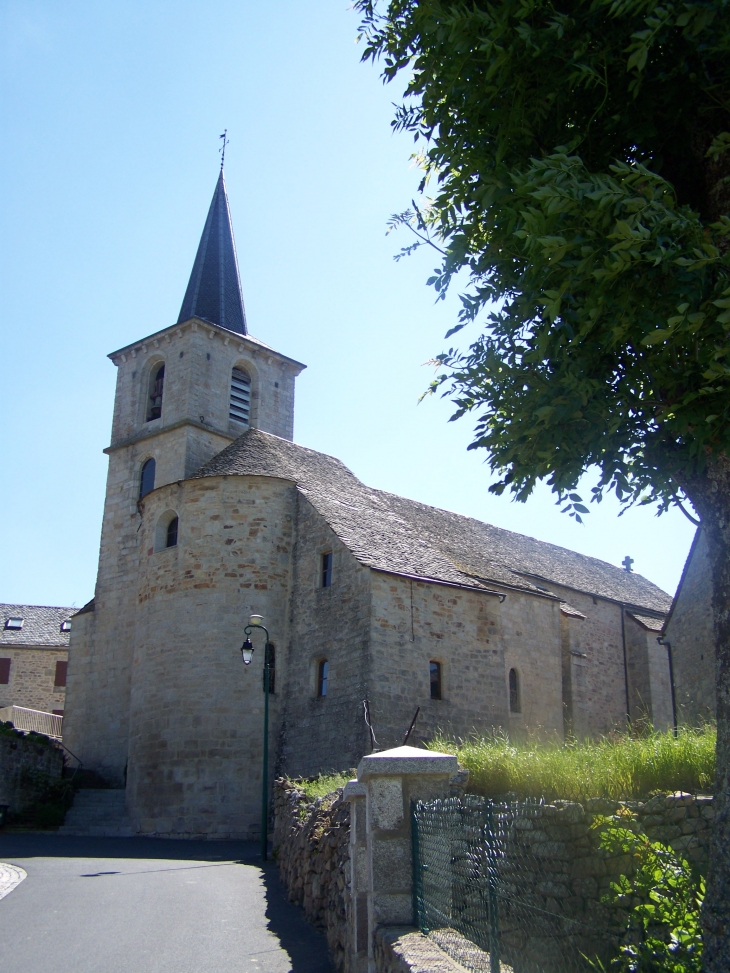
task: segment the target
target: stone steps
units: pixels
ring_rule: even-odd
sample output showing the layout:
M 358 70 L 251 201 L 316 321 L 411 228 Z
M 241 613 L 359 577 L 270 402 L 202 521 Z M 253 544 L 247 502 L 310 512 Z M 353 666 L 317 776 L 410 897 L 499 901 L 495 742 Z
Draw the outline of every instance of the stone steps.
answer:
M 75 796 L 73 804 L 66 815 L 64 823 L 58 830 L 59 834 L 81 836 L 130 837 L 134 834 L 126 808 L 124 789 L 80 789 Z

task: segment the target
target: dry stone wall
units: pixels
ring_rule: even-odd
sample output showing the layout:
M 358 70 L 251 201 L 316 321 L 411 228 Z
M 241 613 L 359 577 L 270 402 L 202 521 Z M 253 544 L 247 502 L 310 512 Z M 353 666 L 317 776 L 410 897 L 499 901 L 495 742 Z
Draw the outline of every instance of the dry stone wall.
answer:
M 663 842 L 701 871 L 707 870 L 711 825 L 715 814 L 712 797 L 678 792 L 658 795 L 646 801 L 622 802 L 594 799 L 581 804 L 570 802 L 537 805 L 515 821 L 506 847 L 502 874 L 503 892 L 519 909 L 507 910 L 499 928 L 503 960 L 515 970 L 532 969 L 536 962 L 548 973 L 560 970 L 566 952 L 611 957 L 625 934 L 629 910 L 602 901 L 620 874 L 632 875 L 633 863 L 629 856 L 609 853 L 600 848 L 600 828 L 593 827 L 599 819 L 646 835 L 650 840 Z M 280 778 L 274 787 L 275 825 L 274 844 L 277 851 L 281 877 L 292 901 L 302 906 L 309 919 L 326 932 L 337 970 L 349 973 L 348 958 L 352 953 L 353 912 L 348 878 L 350 811 L 340 792 L 310 802 L 297 784 Z M 377 932 L 375 954 L 376 968 L 383 973 L 405 973 L 430 957 L 435 969 L 451 970 L 456 965 L 441 950 L 407 928 L 388 927 Z M 458 839 L 451 846 L 454 889 L 465 887 L 458 880 Z M 523 912 L 531 922 L 518 921 Z M 534 919 L 553 916 L 541 923 Z
M 308 801 L 303 790 L 290 780 L 278 779 L 274 786 L 274 802 L 275 820 L 274 847 L 278 860 L 281 879 L 287 890 L 291 901 L 301 906 L 310 920 L 325 931 L 333 960 L 338 971 L 345 971 L 348 952 L 348 933 L 350 912 L 349 853 L 350 805 L 343 802 L 341 790 L 312 802 Z
M 678 793 L 657 796 L 645 802 L 613 802 L 600 799 L 588 800 L 583 804 L 564 802 L 534 806 L 517 814 L 508 830 L 499 865 L 499 895 L 506 905 L 500 912 L 500 940 L 503 958 L 516 972 L 539 969 L 547 973 L 562 973 L 566 956 L 597 955 L 605 962 L 613 956 L 626 934 L 630 907 L 606 903 L 604 899 L 620 875 L 632 876 L 635 865 L 630 855 L 610 853 L 600 847 L 600 824 L 614 824 L 670 846 L 674 851 L 702 871 L 707 869 L 711 825 L 714 813 L 712 797 Z M 452 903 L 456 912 L 469 906 L 472 895 L 477 906 L 480 900 L 480 882 L 460 886 L 457 880 L 453 888 L 470 888 L 463 902 Z M 460 861 L 468 869 L 467 834 L 461 852 L 456 841 L 451 848 L 454 873 L 458 879 Z
M 7 804 L 11 813 L 19 812 L 36 798 L 47 786 L 49 782 L 61 779 L 64 763 L 63 752 L 46 738 L 4 731 L 0 733 L 0 804 Z

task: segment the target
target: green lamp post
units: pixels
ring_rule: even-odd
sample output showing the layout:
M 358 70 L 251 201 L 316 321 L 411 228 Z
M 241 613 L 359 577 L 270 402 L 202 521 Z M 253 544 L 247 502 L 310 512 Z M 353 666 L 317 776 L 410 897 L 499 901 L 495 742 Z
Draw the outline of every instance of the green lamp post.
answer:
M 249 624 L 244 631 L 246 638 L 241 648 L 243 662 L 246 667 L 252 662 L 254 647 L 250 637 L 254 629 L 261 629 L 265 634 L 264 663 L 264 722 L 263 745 L 262 796 L 261 821 L 261 856 L 263 861 L 267 861 L 268 842 L 268 722 L 270 684 L 270 643 L 268 630 L 263 624 L 263 616 L 252 614 L 249 618 Z

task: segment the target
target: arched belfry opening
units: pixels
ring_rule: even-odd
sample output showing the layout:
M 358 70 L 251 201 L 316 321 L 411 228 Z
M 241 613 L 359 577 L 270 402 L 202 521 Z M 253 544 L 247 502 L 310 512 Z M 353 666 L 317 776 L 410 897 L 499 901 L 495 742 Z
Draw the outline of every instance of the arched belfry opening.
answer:
M 160 418 L 162 413 L 162 407 L 164 387 L 165 369 L 164 362 L 153 367 L 150 376 L 150 383 L 147 410 L 146 419 L 147 422 Z

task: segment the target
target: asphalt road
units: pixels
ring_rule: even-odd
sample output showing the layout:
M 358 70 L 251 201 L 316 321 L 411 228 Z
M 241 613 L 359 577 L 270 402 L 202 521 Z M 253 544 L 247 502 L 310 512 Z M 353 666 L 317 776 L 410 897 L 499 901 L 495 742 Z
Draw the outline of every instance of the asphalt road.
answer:
M 276 864 L 257 865 L 256 845 L 242 842 L 171 841 L 145 838 L 78 838 L 62 836 L 0 833 L 0 860 L 24 868 L 28 877 L 0 901 L 0 973 L 267 973 L 332 973 L 325 938 L 308 924 L 300 910 L 289 903 L 280 884 Z

